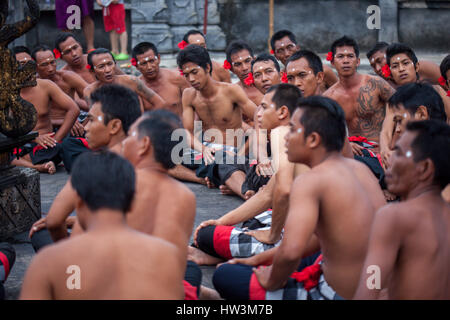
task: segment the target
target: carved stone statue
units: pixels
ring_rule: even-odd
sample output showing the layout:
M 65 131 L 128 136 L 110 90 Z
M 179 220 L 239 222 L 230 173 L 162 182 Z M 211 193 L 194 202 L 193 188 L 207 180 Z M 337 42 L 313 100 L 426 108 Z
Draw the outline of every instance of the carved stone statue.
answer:
M 8 0 L 0 0 L 0 132 L 9 137 L 18 137 L 26 134 L 32 130 L 35 126 L 37 121 L 37 113 L 33 105 L 29 102 L 22 99 L 20 95 L 20 89 L 25 87 L 36 86 L 36 65 L 34 61 L 28 61 L 25 65 L 21 66 L 15 59 L 11 52 L 7 47 L 9 43 L 24 34 L 36 25 L 38 21 L 40 13 L 39 6 L 36 0 L 26 0 L 30 13 L 21 21 L 11 24 L 5 24 L 8 14 Z

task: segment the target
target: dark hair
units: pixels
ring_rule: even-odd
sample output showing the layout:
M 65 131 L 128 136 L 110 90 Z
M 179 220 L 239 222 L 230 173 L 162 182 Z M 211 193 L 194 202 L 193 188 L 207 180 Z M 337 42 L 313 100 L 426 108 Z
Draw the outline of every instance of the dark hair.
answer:
M 433 161 L 435 169 L 433 181 L 443 190 L 450 182 L 450 126 L 445 123 L 445 122 L 433 120 L 426 120 L 424 121 L 415 121 L 407 123 L 407 130 L 410 131 L 417 132 L 417 135 L 411 144 L 414 154 L 414 163 L 429 158 Z
M 397 88 L 396 92 L 391 97 L 389 100 L 389 107 L 399 109 L 401 103 L 407 111 L 412 115 L 416 112 L 419 106 L 426 106 L 430 119 L 446 121 L 446 115 L 442 98 L 441 97 L 432 86 L 426 83 L 410 83 Z
M 54 53 L 52 49 L 46 45 L 37 45 L 32 51 L 31 56 L 36 62 L 36 55 L 39 51 L 40 52 L 50 51 L 54 57 Z
M 126 135 L 129 128 L 141 114 L 139 99 L 136 93 L 130 89 L 120 85 L 114 84 L 108 84 L 99 88 L 92 93 L 90 98 L 93 104 L 99 102 L 101 105 L 101 109 L 104 114 L 104 124 L 107 125 L 112 119 L 118 119 L 121 121 L 123 129 Z
M 212 74 L 212 70 L 213 68 L 211 60 L 208 51 L 204 48 L 200 46 L 192 44 L 187 46 L 184 50 L 182 50 L 178 53 L 177 60 L 177 66 L 181 69 L 184 64 L 191 62 L 201 67 L 206 71 L 208 64 L 210 67 L 210 74 Z
M 331 47 L 331 51 L 333 55 L 333 60 L 336 53 L 336 48 L 345 46 L 349 46 L 354 48 L 355 53 L 356 57 L 359 57 L 359 47 L 356 41 L 352 38 L 348 37 L 344 35 L 344 36 L 334 41 Z
M 400 43 L 393 43 L 387 47 L 386 53 L 386 57 L 387 63 L 390 67 L 390 62 L 393 56 L 402 53 L 406 54 L 412 61 L 415 67 L 416 63 L 417 64 L 418 60 L 412 48 L 404 44 Z
M 159 54 L 157 48 L 153 43 L 147 42 L 142 42 L 138 44 L 132 49 L 132 57 L 135 59 L 137 59 L 137 55 L 139 55 L 143 54 L 148 51 L 151 50 L 153 51 L 155 56 L 159 56 L 157 55 Z
M 163 165 L 164 168 L 169 169 L 175 167 L 175 163 L 172 160 L 172 151 L 179 141 L 172 141 L 172 134 L 174 130 L 182 128 L 182 124 L 180 118 L 175 114 L 167 110 L 159 109 L 161 110 L 150 111 L 145 113 L 142 120 L 139 124 L 137 129 L 139 133 L 139 137 L 148 136 L 154 149 L 154 156 L 156 161 Z
M 93 56 L 103 54 L 109 54 L 112 58 L 115 64 L 117 62 L 111 52 L 107 49 L 103 48 L 99 48 L 89 52 L 87 59 L 87 61 L 88 65 L 92 68 L 90 69 L 93 70 L 94 66 L 92 62 Z
M 273 34 L 273 35 L 270 40 L 270 43 L 272 50 L 275 50 L 275 42 L 287 36 L 288 36 L 291 41 L 295 44 L 297 44 L 297 41 L 295 36 L 291 31 L 287 30 L 280 30 Z
M 188 41 L 188 39 L 190 35 L 199 34 L 204 38 L 206 39 L 204 34 L 200 31 L 195 29 L 193 29 L 189 30 L 183 37 L 183 39 L 186 43 L 190 43 Z
M 12 48 L 12 52 L 14 56 L 15 55 L 21 53 L 26 53 L 30 55 L 31 57 L 31 53 L 30 49 L 24 46 L 16 46 Z
M 68 38 L 72 37 L 76 42 L 80 43 L 80 42 L 75 35 L 75 34 L 68 32 L 60 32 L 57 36 L 55 42 L 55 48 L 59 50 L 62 50 L 60 49 L 60 45 L 63 41 L 64 43 Z
M 258 56 L 258 57 L 252 61 L 251 69 L 253 73 L 253 67 L 255 63 L 263 61 L 272 61 L 274 64 L 277 71 L 280 72 L 280 68 L 279 64 L 277 60 L 274 56 L 267 53 L 263 53 L 259 55 Z
M 445 78 L 443 79 L 448 80 L 446 74 L 447 72 L 450 68 L 450 54 L 443 59 L 440 65 L 440 69 L 441 75 Z
M 108 151 L 102 152 L 86 152 L 77 157 L 72 167 L 71 182 L 72 186 L 80 197 L 90 210 L 96 211 L 105 208 L 122 211 L 124 214 L 130 210 L 135 191 L 135 171 L 133 167 L 127 160 L 116 154 Z
M 302 58 L 305 58 L 308 62 L 309 66 L 313 71 L 316 76 L 318 72 L 323 72 L 323 65 L 321 60 L 314 52 L 307 50 L 301 50 L 296 52 L 287 60 L 286 65 L 287 66 L 290 62 L 298 60 Z
M 306 137 L 315 132 L 321 136 L 322 142 L 327 152 L 336 151 L 341 151 L 343 147 L 346 134 L 346 123 L 344 111 L 338 103 L 330 98 L 319 96 L 311 96 L 313 97 L 304 98 L 299 100 L 298 105 L 304 112 L 300 120 L 305 130 L 304 135 Z
M 381 51 L 385 51 L 385 50 L 389 45 L 388 43 L 384 42 L 377 42 L 373 48 L 368 51 L 366 55 L 369 60 L 370 60 L 373 55 L 377 52 Z
M 274 95 L 271 100 L 276 104 L 276 109 L 279 109 L 280 107 L 285 106 L 288 108 L 290 115 L 292 115 L 297 107 L 297 103 L 300 98 L 302 98 L 302 94 L 299 88 L 291 84 L 281 83 L 270 87 L 266 94 L 275 91 Z
M 240 40 L 237 40 L 232 42 L 227 46 L 226 51 L 226 60 L 231 63 L 231 55 L 232 55 L 241 51 L 246 50 L 250 53 L 250 56 L 254 57 L 253 51 L 249 45 L 244 41 Z

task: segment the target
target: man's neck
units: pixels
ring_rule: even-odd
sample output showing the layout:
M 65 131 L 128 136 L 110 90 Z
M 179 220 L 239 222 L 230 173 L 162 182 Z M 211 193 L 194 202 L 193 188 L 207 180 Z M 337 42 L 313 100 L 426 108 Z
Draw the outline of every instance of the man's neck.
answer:
M 217 86 L 216 88 L 215 81 L 210 77 L 212 76 L 208 76 L 208 80 L 205 86 L 200 91 L 201 95 L 205 97 L 210 97 L 215 95 L 217 91 Z
M 338 159 L 342 157 L 340 153 L 335 151 L 331 152 L 326 151 L 324 147 L 319 147 L 312 155 L 308 164 L 307 162 L 307 165 L 311 168 L 312 168 L 328 160 L 334 159 Z
M 91 216 L 89 220 L 89 224 L 87 227 L 87 231 L 101 232 L 105 232 L 106 230 L 117 229 L 122 229 L 126 228 L 126 222 L 124 213 L 118 210 L 106 208 L 103 208 L 91 213 L 90 212 Z
M 108 150 L 112 150 L 119 151 L 121 150 L 121 144 L 124 139 L 125 141 L 126 135 L 122 130 L 121 132 L 113 136 L 107 146 Z
M 431 184 L 427 183 L 427 184 L 420 183 L 416 186 L 406 194 L 403 198 L 406 200 L 410 200 L 426 194 L 431 195 L 437 195 L 439 198 L 441 195 L 441 191 L 439 187 L 433 184 Z
M 142 76 L 142 80 L 143 79 L 145 83 L 151 84 L 155 84 L 163 81 L 163 77 L 161 71 L 158 71 L 157 76 L 151 79 L 146 78 L 143 74 Z
M 161 164 L 154 160 L 152 155 L 146 155 L 145 158 L 141 159 L 135 166 L 136 169 L 139 170 L 152 171 L 156 171 L 162 173 L 167 173 L 167 169 L 164 168 Z
M 341 84 L 344 88 L 349 89 L 355 87 L 359 85 L 363 76 L 357 72 L 354 73 L 354 74 L 348 77 L 345 77 L 339 76 L 339 79 Z

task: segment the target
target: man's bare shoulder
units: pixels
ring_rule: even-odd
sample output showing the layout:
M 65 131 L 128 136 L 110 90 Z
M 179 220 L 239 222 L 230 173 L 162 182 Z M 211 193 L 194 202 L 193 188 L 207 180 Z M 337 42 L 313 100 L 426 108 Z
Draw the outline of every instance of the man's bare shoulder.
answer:
M 197 94 L 197 90 L 191 87 L 187 88 L 183 91 L 183 100 L 191 101 L 195 98 Z
M 87 96 L 89 96 L 91 92 L 95 90 L 97 88 L 98 84 L 97 80 L 96 82 L 94 82 L 85 87 L 84 91 L 84 95 Z
M 341 86 L 340 81 L 338 81 L 334 84 L 323 93 L 322 96 L 329 97 L 329 98 L 333 98 L 338 92 Z
M 70 80 L 81 78 L 78 74 L 70 70 L 62 70 L 62 69 L 58 71 L 62 77 L 64 81 L 72 81 Z

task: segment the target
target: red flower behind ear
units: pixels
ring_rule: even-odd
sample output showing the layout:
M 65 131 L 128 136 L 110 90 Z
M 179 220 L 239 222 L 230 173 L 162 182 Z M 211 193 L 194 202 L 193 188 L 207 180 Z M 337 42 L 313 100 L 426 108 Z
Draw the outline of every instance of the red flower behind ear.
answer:
M 274 55 L 275 53 L 273 49 L 271 51 L 270 49 L 270 54 Z
M 248 86 L 252 86 L 250 85 L 254 84 L 254 82 L 253 73 L 249 73 L 247 78 L 244 81 L 244 83 Z
M 57 49 L 53 49 L 53 52 L 56 59 L 59 59 L 61 56 L 61 52 Z
M 188 44 L 186 41 L 182 40 L 182 41 L 178 43 L 178 46 L 181 50 L 186 49 L 184 48 L 189 45 Z
M 132 65 L 136 67 L 137 65 L 137 60 L 134 58 L 133 58 L 130 60 L 131 64 Z
M 91 70 L 91 68 L 92 68 L 90 64 L 87 64 L 86 67 L 86 69 Z
M 224 60 L 223 68 L 227 70 L 230 70 L 231 68 L 231 64 L 227 61 L 229 60 Z
M 447 92 L 447 96 L 450 97 L 450 90 L 448 91 Z
M 179 68 L 179 72 L 181 76 L 184 76 L 184 74 L 182 70 L 180 69 Z
M 288 83 L 287 73 L 285 72 L 283 72 L 282 75 L 281 82 L 284 83 Z
M 331 50 L 330 52 L 328 52 L 326 59 L 328 61 L 332 61 L 333 59 L 333 54 Z
M 382 68 L 382 73 L 385 78 L 389 78 L 391 76 L 391 72 L 390 68 L 388 64 L 385 64 Z
M 446 86 L 446 81 L 444 77 L 442 75 L 438 80 L 439 84 L 444 87 Z

